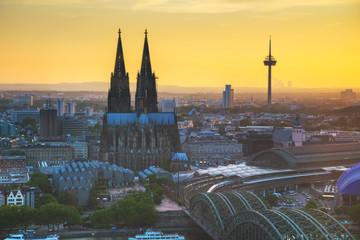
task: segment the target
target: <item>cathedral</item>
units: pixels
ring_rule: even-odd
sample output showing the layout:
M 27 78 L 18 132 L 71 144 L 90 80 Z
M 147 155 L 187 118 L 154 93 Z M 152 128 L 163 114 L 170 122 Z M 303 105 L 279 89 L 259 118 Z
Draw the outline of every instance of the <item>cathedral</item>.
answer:
M 180 151 L 180 142 L 176 116 L 176 112 L 158 113 L 157 100 L 156 79 L 155 75 L 152 71 L 149 50 L 147 34 L 147 30 L 145 30 L 145 37 L 141 67 L 137 75 L 137 85 L 135 97 L 135 109 L 131 109 L 131 99 L 129 85 L 129 76 L 125 69 L 125 65 L 121 39 L 121 33 L 119 29 L 117 49 L 114 72 L 111 75 L 111 80 L 110 89 L 108 93 L 108 107 L 103 119 L 103 127 L 101 135 L 101 141 L 100 156 L 101 160 L 136 171 L 140 171 L 151 166 L 162 166 L 170 160 L 171 153 Z

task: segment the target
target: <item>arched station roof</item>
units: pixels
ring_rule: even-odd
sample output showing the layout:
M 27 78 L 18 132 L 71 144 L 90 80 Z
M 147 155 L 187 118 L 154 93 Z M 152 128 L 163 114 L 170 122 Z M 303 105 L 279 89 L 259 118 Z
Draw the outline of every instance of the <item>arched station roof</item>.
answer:
M 346 166 L 350 166 L 360 161 L 360 143 L 342 143 L 338 144 L 307 145 L 299 147 L 279 148 L 267 150 L 258 153 L 250 160 L 249 165 L 273 168 L 288 169 L 305 169 L 329 167 Z

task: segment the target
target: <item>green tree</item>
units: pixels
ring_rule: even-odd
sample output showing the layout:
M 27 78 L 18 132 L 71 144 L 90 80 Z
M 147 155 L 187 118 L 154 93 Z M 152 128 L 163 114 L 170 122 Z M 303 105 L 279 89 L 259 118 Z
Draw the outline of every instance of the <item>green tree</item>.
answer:
M 164 189 L 160 185 L 156 183 L 151 183 L 153 184 L 149 184 L 147 191 L 148 189 L 148 191 L 153 193 L 153 199 L 155 204 L 160 204 L 162 199 L 162 197 L 164 193 Z
M 17 221 L 18 222 L 20 226 L 25 228 L 25 230 L 33 223 L 35 218 L 35 214 L 36 210 L 27 205 L 22 205 L 24 206 L 16 207 L 18 208 Z
M 100 135 L 101 131 L 101 125 L 98 123 L 93 126 L 90 126 L 89 129 L 90 132 L 94 134 Z
M 25 156 L 26 155 L 25 152 L 24 152 L 17 150 L 13 150 L 15 151 L 11 151 L 10 156 Z
M 21 122 L 22 127 L 30 126 L 34 128 L 35 130 L 37 126 L 37 123 L 35 119 L 30 117 L 26 117 L 22 122 L 22 124 Z
M 305 209 L 317 209 L 317 203 L 312 199 L 310 199 L 305 206 Z
M 97 197 L 98 193 L 96 188 L 94 186 L 90 191 L 90 197 L 89 195 L 88 205 L 89 209 L 93 210 L 97 208 L 100 204 L 98 200 L 97 201 Z
M 265 200 L 272 206 L 278 206 L 278 202 L 279 198 L 276 196 L 272 194 L 269 194 L 265 196 Z
M 262 198 L 261 200 L 267 208 L 267 209 L 271 209 L 271 205 L 270 204 L 266 199 Z
M 78 224 L 80 224 L 81 220 L 80 214 L 79 213 L 76 207 L 55 203 L 51 203 L 44 205 L 40 206 L 39 210 L 37 212 L 35 219 L 35 223 L 39 225 L 57 225 L 66 223 L 66 225 L 70 227 L 71 226 Z
M 148 183 L 151 184 L 158 182 L 157 181 L 157 175 L 155 174 L 148 174 L 146 178 L 148 179 Z
M 65 216 L 64 219 L 66 223 L 66 227 L 67 225 L 70 229 L 71 226 L 78 225 L 81 223 L 81 217 L 79 212 L 77 208 L 73 206 L 68 206 L 64 205 L 62 208 L 63 215 Z
M 98 227 L 107 228 L 111 224 L 123 224 L 127 226 L 138 226 L 151 225 L 156 222 L 158 216 L 156 211 L 154 207 L 154 202 L 151 198 L 149 192 L 133 192 L 135 193 L 125 196 L 125 198 L 120 200 L 109 208 L 105 210 L 97 210 L 90 218 L 91 223 L 93 227 Z
M 61 223 L 61 219 L 60 218 L 61 216 L 61 212 L 59 204 L 55 203 L 52 203 L 48 204 L 40 206 L 35 218 L 35 223 L 38 225 L 53 225 Z
M 163 176 L 159 176 L 158 180 L 157 178 L 157 183 L 160 185 L 164 184 L 162 185 L 167 185 L 168 183 L 169 182 L 167 177 Z
M 16 227 L 18 224 L 18 216 L 19 212 L 18 211 L 18 207 L 9 205 L 5 205 L 1 207 L 0 208 L 0 230 L 3 229 L 10 229 Z
M 171 168 L 170 163 L 169 161 L 163 161 L 160 165 L 161 168 L 169 172 L 171 172 Z
M 36 208 L 39 208 L 40 206 L 52 203 L 56 203 L 58 202 L 56 198 L 51 194 L 45 194 L 41 196 L 36 203 Z
M 61 192 L 58 198 L 59 203 L 61 204 L 68 205 L 72 205 L 72 197 L 69 192 L 65 191 Z
M 112 215 L 108 213 L 111 210 L 107 210 L 103 209 L 105 210 L 97 210 L 91 215 L 90 219 L 91 223 L 94 228 L 108 228 L 109 226 L 112 222 Z
M 241 120 L 240 121 L 240 126 L 252 126 L 252 123 L 250 119 L 246 118 Z
M 360 204 L 356 205 L 355 205 L 348 209 L 347 213 L 351 219 L 353 221 L 360 224 Z
M 30 181 L 28 183 L 29 186 L 36 187 L 36 186 L 40 188 L 44 193 L 50 193 L 52 192 L 52 188 L 50 183 L 46 175 L 40 172 L 35 172 L 31 177 Z
M 226 134 L 225 127 L 221 126 L 223 127 L 219 127 L 219 131 L 218 129 L 219 134 L 223 136 L 224 135 Z
M 193 126 L 196 127 L 201 127 L 203 124 L 199 121 L 193 121 Z

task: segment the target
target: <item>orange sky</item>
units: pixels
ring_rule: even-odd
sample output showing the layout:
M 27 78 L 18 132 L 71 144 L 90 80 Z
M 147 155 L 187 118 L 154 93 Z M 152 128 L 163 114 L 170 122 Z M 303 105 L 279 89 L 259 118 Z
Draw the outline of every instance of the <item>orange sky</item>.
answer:
M 160 85 L 201 86 L 221 86 L 231 84 L 235 87 L 267 87 L 267 71 L 262 62 L 268 52 L 268 38 L 271 33 L 273 41 L 273 54 L 278 61 L 273 73 L 275 87 L 292 81 L 294 87 L 322 88 L 327 87 L 360 88 L 360 0 L 218 0 L 0 0 L 0 83 L 45 83 L 110 81 L 110 74 L 114 66 L 117 38 L 117 29 L 121 27 L 126 69 L 132 82 L 136 81 L 135 76 L 140 67 L 145 27 L 149 32 L 149 42 L 151 61 Z

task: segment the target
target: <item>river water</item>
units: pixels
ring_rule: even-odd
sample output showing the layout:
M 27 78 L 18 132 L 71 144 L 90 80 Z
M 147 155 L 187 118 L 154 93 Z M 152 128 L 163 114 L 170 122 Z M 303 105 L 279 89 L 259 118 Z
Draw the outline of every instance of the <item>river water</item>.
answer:
M 128 240 L 128 237 L 123 236 L 119 237 L 121 236 L 117 237 L 99 237 L 81 238 L 65 238 L 68 240 Z M 211 239 L 208 235 L 204 234 L 193 234 L 189 235 L 185 235 L 185 239 L 188 240 L 211 240 Z

